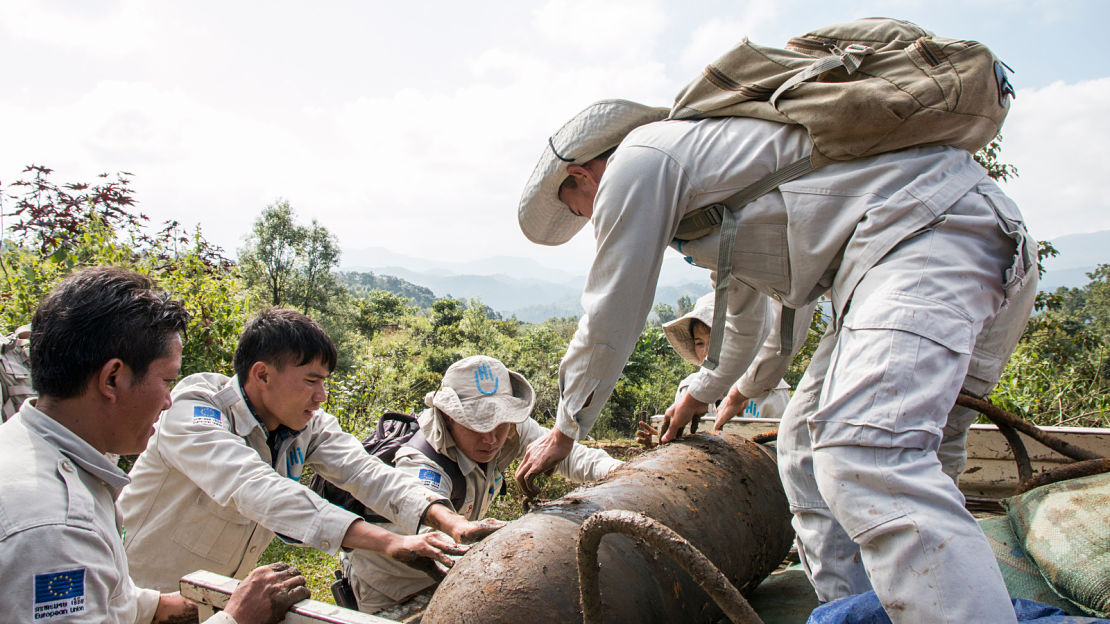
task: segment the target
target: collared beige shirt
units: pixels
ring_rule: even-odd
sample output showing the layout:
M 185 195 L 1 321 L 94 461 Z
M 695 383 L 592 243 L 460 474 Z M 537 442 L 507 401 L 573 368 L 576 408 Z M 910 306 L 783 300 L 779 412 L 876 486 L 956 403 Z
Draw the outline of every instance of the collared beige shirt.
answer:
M 445 500 L 423 487 L 417 479 L 396 470 L 365 452 L 359 440 L 342 430 L 334 417 L 319 410 L 303 431 L 283 441 L 273 462 L 265 431 L 246 405 L 237 379 L 214 373 L 200 373 L 185 378 L 172 390 L 173 406 L 162 415 L 146 451 L 140 456 L 130 474 L 131 482 L 119 499 L 127 534 L 125 544 L 136 583 L 172 592 L 182 575 L 201 569 L 242 579 L 254 568 L 275 532 L 332 555 L 339 550 L 346 532 L 358 516 L 326 501 L 299 482 L 306 465 L 408 531 L 414 534 L 428 505 Z
M 114 623 L 150 623 L 158 604 L 159 592 L 137 587 L 130 579 L 114 500 L 129 478 L 113 462 L 71 431 L 36 408 L 37 399 L 29 399 L 12 419 L 0 426 L 0 470 L 5 476 L 0 496 L 0 619 L 6 622 Z

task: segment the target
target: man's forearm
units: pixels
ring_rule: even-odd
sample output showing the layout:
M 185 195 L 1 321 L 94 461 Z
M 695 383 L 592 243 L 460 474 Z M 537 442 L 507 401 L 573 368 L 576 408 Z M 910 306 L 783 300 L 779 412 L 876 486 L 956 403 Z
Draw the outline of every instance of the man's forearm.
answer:
M 426 508 L 421 520 L 421 525 L 425 525 L 454 537 L 467 522 L 465 518 L 456 513 L 447 505 L 440 503 L 433 503 Z
M 342 544 L 343 548 L 364 550 L 376 552 L 385 552 L 386 548 L 397 538 L 397 534 L 361 519 L 356 519 L 348 528 L 344 536 Z

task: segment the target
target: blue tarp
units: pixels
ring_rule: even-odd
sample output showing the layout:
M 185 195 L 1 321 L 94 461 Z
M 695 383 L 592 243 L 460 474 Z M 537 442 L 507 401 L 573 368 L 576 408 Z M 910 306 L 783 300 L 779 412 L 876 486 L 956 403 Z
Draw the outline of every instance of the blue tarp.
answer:
M 874 591 L 843 598 L 824 604 L 813 611 L 806 624 L 891 624 L 891 620 L 884 611 Z M 1036 624 L 1110 624 L 1110 620 L 1106 619 L 1068 615 L 1061 609 L 1028 600 L 1012 598 L 1018 622 Z

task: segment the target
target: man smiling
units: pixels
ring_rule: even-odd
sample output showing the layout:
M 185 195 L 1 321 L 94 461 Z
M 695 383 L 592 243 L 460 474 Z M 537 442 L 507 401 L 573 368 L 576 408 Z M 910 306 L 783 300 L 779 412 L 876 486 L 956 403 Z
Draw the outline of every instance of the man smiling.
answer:
M 164 414 L 146 452 L 131 471 L 132 482 L 119 498 L 127 531 L 125 545 L 136 581 L 150 587 L 173 588 L 182 575 L 201 569 L 240 578 L 253 567 L 276 532 L 282 539 L 333 554 L 341 547 L 374 551 L 403 562 L 426 556 L 450 565 L 449 555 L 466 551 L 439 533 L 401 536 L 376 526 L 324 500 L 298 482 L 306 465 L 413 535 L 423 523 L 461 542 L 479 539 L 502 525 L 498 521 L 470 522 L 451 511 L 446 499 L 424 488 L 418 479 L 402 474 L 366 453 L 357 439 L 341 430 L 334 417 L 318 409 L 327 397 L 324 383 L 336 364 L 337 353 L 328 335 L 310 318 L 291 310 L 269 309 L 247 322 L 234 357 L 235 378 L 209 372 L 187 376 L 173 390 L 174 406 Z

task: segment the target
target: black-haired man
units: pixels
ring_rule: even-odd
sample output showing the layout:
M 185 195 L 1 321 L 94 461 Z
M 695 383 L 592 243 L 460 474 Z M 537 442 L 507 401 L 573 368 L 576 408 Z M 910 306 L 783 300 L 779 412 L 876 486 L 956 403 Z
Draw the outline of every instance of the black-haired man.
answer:
M 449 554 L 460 554 L 466 550 L 438 533 L 415 534 L 422 524 L 441 530 L 460 542 L 477 540 L 501 526 L 500 521 L 469 522 L 451 510 L 447 499 L 425 488 L 419 481 L 366 454 L 357 438 L 341 430 L 336 418 L 318 409 L 326 399 L 325 382 L 337 362 L 336 348 L 322 328 L 302 313 L 270 308 L 247 322 L 234 358 L 236 377 L 201 372 L 183 379 L 173 390 L 174 406 L 164 415 L 147 451 L 132 468 L 132 483 L 121 496 L 120 505 L 128 531 L 125 544 L 135 580 L 153 587 L 173 587 L 181 576 L 199 568 L 239 578 L 253 567 L 275 533 L 288 541 L 334 554 L 341 547 L 381 552 L 400 561 L 427 556 L 450 566 Z M 354 495 L 368 507 L 407 530 L 408 535 L 394 535 L 325 500 L 298 482 L 306 466 Z

